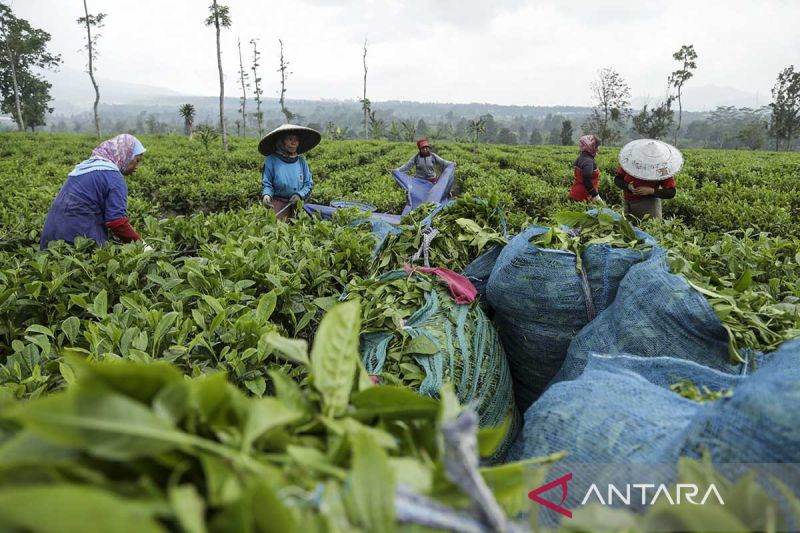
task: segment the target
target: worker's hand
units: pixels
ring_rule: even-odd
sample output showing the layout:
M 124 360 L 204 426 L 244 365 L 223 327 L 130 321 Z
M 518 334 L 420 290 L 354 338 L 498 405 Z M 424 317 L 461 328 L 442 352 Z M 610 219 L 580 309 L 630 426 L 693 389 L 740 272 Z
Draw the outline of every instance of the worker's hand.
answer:
M 154 251 L 155 249 L 154 247 L 146 243 L 148 242 L 144 241 L 145 240 L 142 241 L 144 245 L 143 250 L 146 252 Z
M 646 196 L 653 195 L 655 191 L 655 189 L 650 187 L 635 187 L 632 192 L 637 195 L 642 196 Z
M 267 195 L 263 195 L 261 201 L 264 207 L 268 209 L 272 208 L 272 198 Z
M 591 201 L 594 203 L 604 204 L 605 203 L 599 194 L 595 196 L 593 196 Z
M 439 176 L 434 176 L 434 177 L 430 179 L 430 181 L 431 183 L 436 184 L 438 182 L 439 178 Z
M 290 198 L 290 202 L 291 204 L 295 204 L 300 201 L 302 200 L 301 196 L 297 194 L 293 194 Z

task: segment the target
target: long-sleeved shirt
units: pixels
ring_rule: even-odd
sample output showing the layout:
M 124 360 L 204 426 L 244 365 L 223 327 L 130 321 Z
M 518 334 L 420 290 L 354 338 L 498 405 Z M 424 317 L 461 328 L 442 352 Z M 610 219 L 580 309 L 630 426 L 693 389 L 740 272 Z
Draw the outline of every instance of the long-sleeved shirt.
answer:
M 296 161 L 288 163 L 276 155 L 266 157 L 262 174 L 262 196 L 266 195 L 271 197 L 288 198 L 295 194 L 305 198 L 310 194 L 313 186 L 312 174 L 306 160 L 302 157 L 298 157 Z
M 628 188 L 628 185 L 632 183 L 634 187 L 649 187 L 655 189 L 653 197 L 664 199 L 671 199 L 675 197 L 676 191 L 676 183 L 674 177 L 671 176 L 665 179 L 657 181 L 653 181 L 641 180 L 630 175 L 620 167 L 615 174 L 615 185 L 624 191 L 624 199 L 633 202 L 641 200 L 648 197 L 633 194 Z
M 598 195 L 598 192 L 593 185 L 592 180 L 594 171 L 598 168 L 594 157 L 586 152 L 581 152 L 573 166 L 580 169 L 584 187 L 589 195 L 593 197 Z
M 442 170 L 453 163 L 442 158 L 435 153 L 431 152 L 429 156 L 425 157 L 419 154 L 412 156 L 407 163 L 397 169 L 398 171 L 406 173 L 410 170 L 412 166 L 416 167 L 416 178 L 431 180 L 437 175 L 435 164 L 440 165 Z
M 128 229 L 127 214 L 127 199 L 128 189 L 125 179 L 118 170 L 95 170 L 79 175 L 69 176 L 49 209 L 40 240 L 40 248 L 45 249 L 50 241 L 62 240 L 72 244 L 77 236 L 83 236 L 92 239 L 102 246 L 107 242 L 109 228 L 116 233 L 121 228 Z M 123 238 L 123 241 L 139 240 L 138 235 L 130 227 L 130 238 Z

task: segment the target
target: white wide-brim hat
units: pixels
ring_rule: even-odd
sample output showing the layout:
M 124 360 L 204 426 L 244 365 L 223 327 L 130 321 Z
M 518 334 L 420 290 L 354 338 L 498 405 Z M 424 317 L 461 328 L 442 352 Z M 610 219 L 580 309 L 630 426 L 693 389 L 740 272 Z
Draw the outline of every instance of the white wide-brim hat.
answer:
M 638 139 L 630 142 L 623 147 L 619 154 L 619 161 L 623 169 L 630 175 L 641 180 L 652 181 L 660 181 L 675 175 L 683 165 L 684 160 L 680 151 L 672 145 L 658 140 L 648 139 Z
M 321 134 L 316 130 L 302 126 L 290 124 L 283 124 L 266 135 L 260 142 L 258 146 L 259 152 L 265 156 L 276 153 L 276 141 L 286 134 L 296 134 L 299 138 L 299 145 L 296 153 L 301 154 L 306 152 L 318 145 L 321 140 Z

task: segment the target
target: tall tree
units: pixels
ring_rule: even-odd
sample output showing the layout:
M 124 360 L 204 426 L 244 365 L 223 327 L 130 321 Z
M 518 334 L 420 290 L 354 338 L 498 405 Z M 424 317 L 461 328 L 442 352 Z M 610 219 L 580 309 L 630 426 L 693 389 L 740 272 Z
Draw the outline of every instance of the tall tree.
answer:
M 259 62 L 260 54 L 257 49 L 257 39 L 251 39 L 250 42 L 253 47 L 253 61 L 251 69 L 253 73 L 254 93 L 254 97 L 256 104 L 256 110 L 255 117 L 258 125 L 259 139 L 263 134 L 263 114 L 261 110 L 261 96 L 263 93 L 260 87 L 261 78 L 258 75 L 257 69 L 260 65 Z
M 366 95 L 367 77 L 368 69 L 366 61 L 367 51 L 367 41 L 365 38 L 363 49 L 363 67 L 364 71 L 363 84 L 363 97 L 361 101 L 364 118 L 364 136 L 367 140 L 369 138 L 368 119 L 371 108 L 370 102 Z
M 674 142 L 677 146 L 679 132 L 681 128 L 682 112 L 682 87 L 693 75 L 692 70 L 696 69 L 696 65 L 695 61 L 698 57 L 693 45 L 683 45 L 679 51 L 673 54 L 673 58 L 682 63 L 682 67 L 672 72 L 669 78 L 669 85 L 677 89 L 677 99 L 679 108 L 677 128 L 675 129 Z
M 403 132 L 402 136 L 403 140 L 408 141 L 413 141 L 417 135 L 416 126 L 410 119 L 409 121 L 401 121 L 401 125 Z
M 655 139 L 661 139 L 667 135 L 674 122 L 674 113 L 671 108 L 673 97 L 669 96 L 665 101 L 648 111 L 646 103 L 638 115 L 634 116 L 632 120 L 634 130 L 644 137 Z
M 486 113 L 488 114 L 481 115 L 480 119 L 483 121 L 484 129 L 482 133 L 482 141 L 484 142 L 491 143 L 496 141 L 499 129 L 499 127 L 496 121 L 491 113 Z
M 630 88 L 620 75 L 611 68 L 605 68 L 598 71 L 598 79 L 592 82 L 590 86 L 595 102 L 594 107 L 583 127 L 585 133 L 593 133 L 599 135 L 604 144 L 610 144 L 620 139 L 621 135 L 619 130 L 625 123 L 630 114 Z
M 370 111 L 369 116 L 369 128 L 372 134 L 374 139 L 380 139 L 386 135 L 386 123 L 382 120 L 375 117 L 376 111 Z
M 571 120 L 562 120 L 561 139 L 561 145 L 566 146 L 571 145 L 573 142 L 572 138 L 573 134 L 573 128 Z
M 485 134 L 486 132 L 486 120 L 482 117 L 477 118 L 479 119 L 469 121 L 468 125 L 468 129 L 472 135 L 474 144 L 476 143 L 480 135 Z
M 216 45 L 220 90 L 220 106 L 219 119 L 223 150 L 228 151 L 228 143 L 226 126 L 224 118 L 224 79 L 222 65 L 220 39 L 221 28 L 230 28 L 232 22 L 229 11 L 229 7 L 218 4 L 216 0 L 212 0 L 212 4 L 208 7 L 210 13 L 205 22 L 206 27 L 214 26 L 216 31 Z
M 508 127 L 504 127 L 498 132 L 497 141 L 499 144 L 515 145 L 519 142 L 516 134 Z
M 61 62 L 61 56 L 48 51 L 47 45 L 50 40 L 50 34 L 42 30 L 33 28 L 28 21 L 16 17 L 7 5 L 0 3 L 0 95 L 2 99 L 0 106 L 3 112 L 11 113 L 20 131 L 26 128 L 26 116 L 37 117 L 37 125 L 44 125 L 44 112 L 51 109 L 46 107 L 50 99 L 49 92 L 50 84 L 33 73 L 32 68 L 56 69 Z
M 191 138 L 193 134 L 193 125 L 196 112 L 195 107 L 191 104 L 186 104 L 182 105 L 179 109 L 179 113 L 184 120 L 184 127 L 186 135 Z
M 104 24 L 104 20 L 107 15 L 99 12 L 96 16 L 89 13 L 86 0 L 83 1 L 85 16 L 77 19 L 77 23 L 86 28 L 86 43 L 85 48 L 88 53 L 88 64 L 87 68 L 95 93 L 95 99 L 93 109 L 96 134 L 99 139 L 101 135 L 98 111 L 98 106 L 100 97 L 99 86 L 94 75 L 94 62 L 97 58 L 97 41 L 100 35 L 96 30 L 102 28 Z M 92 28 L 96 29 L 94 35 L 92 33 Z
M 53 109 L 49 104 L 51 100 L 49 92 L 51 85 L 49 82 L 26 71 L 22 71 L 18 77 L 18 88 L 22 103 L 21 111 L 23 123 L 31 132 L 35 132 L 37 127 L 46 125 L 45 114 L 52 113 Z M 10 112 L 14 107 L 2 105 L 0 108 L 3 112 Z
M 800 71 L 795 72 L 793 64 L 780 73 L 772 90 L 773 101 L 770 105 L 772 112 L 770 123 L 770 133 L 775 137 L 775 150 L 779 150 L 779 140 L 785 140 L 786 151 L 791 149 L 793 136 L 800 128 Z
M 239 38 L 237 38 L 237 44 L 239 56 L 240 68 L 240 85 L 242 89 L 242 95 L 240 99 L 240 107 L 242 131 L 242 136 L 246 136 L 246 108 L 247 90 L 249 87 L 249 82 L 248 80 L 249 76 L 244 69 L 241 48 L 241 43 Z
M 392 119 L 388 133 L 389 140 L 394 141 L 400 141 L 402 138 L 402 133 L 400 127 L 396 121 Z
M 287 123 L 291 123 L 294 116 L 294 114 L 286 108 L 285 101 L 286 85 L 286 81 L 291 72 L 288 71 L 289 62 L 285 60 L 282 40 L 279 38 L 280 50 L 280 60 L 278 72 L 281 74 L 281 81 L 280 100 L 281 110 L 285 117 Z

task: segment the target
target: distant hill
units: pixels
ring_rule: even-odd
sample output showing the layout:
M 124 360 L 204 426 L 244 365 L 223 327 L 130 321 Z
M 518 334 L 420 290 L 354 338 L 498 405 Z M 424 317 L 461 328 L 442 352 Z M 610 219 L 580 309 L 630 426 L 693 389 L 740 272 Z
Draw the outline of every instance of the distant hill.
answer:
M 53 104 L 55 109 L 54 114 L 70 115 L 91 109 L 94 101 L 94 91 L 88 74 L 81 71 L 62 67 L 58 72 L 45 72 L 45 76 L 52 84 L 51 94 L 54 100 Z M 161 98 L 180 96 L 181 93 L 165 87 L 157 87 L 114 80 L 98 77 L 101 95 L 101 103 L 108 104 L 130 104 L 141 103 L 148 104 Z

